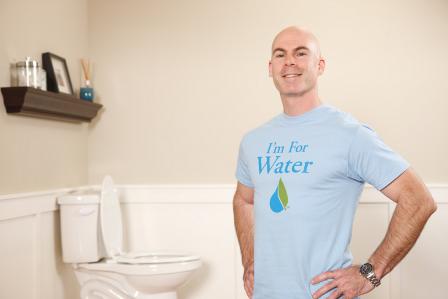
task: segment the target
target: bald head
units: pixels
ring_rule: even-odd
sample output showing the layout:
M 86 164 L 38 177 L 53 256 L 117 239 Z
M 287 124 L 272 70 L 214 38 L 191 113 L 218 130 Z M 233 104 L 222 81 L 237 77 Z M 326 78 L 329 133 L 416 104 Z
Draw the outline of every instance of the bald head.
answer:
M 321 56 L 320 48 L 317 38 L 309 31 L 300 27 L 287 27 L 277 34 L 272 44 L 272 49 L 271 58 L 269 62 L 269 74 L 273 79 L 275 86 L 279 91 L 283 102 L 287 99 L 295 99 L 294 102 L 299 98 L 317 99 L 317 81 L 319 76 L 324 73 L 325 65 L 325 61 Z
M 304 46 L 308 47 L 311 52 L 316 55 L 317 59 L 321 57 L 320 45 L 315 35 L 310 31 L 302 27 L 291 26 L 284 29 L 277 34 L 274 39 L 272 43 L 272 49 L 271 54 L 273 54 L 278 47 L 286 42 L 299 42 L 304 44 Z

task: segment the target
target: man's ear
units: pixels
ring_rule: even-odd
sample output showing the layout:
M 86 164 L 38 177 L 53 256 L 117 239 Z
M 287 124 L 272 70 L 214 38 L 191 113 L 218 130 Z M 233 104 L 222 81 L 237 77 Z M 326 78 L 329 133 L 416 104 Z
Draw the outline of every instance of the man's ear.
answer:
M 269 77 L 272 77 L 272 63 L 273 62 L 269 61 Z
M 322 57 L 320 57 L 318 67 L 318 74 L 321 75 L 322 75 L 325 69 L 325 59 Z

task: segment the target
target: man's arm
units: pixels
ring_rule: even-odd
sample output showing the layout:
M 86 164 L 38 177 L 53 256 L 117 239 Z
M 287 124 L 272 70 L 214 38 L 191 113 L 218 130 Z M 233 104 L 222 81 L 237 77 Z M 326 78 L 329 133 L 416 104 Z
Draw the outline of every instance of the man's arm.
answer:
M 234 222 L 242 257 L 242 262 L 244 269 L 244 286 L 247 294 L 251 299 L 253 291 L 253 284 L 254 274 L 253 270 L 254 254 L 254 219 L 253 215 L 254 199 L 254 190 L 238 182 L 236 191 L 233 200 Z
M 431 195 L 426 187 L 412 169 L 408 169 L 381 191 L 385 195 L 397 203 L 395 210 L 384 239 L 369 259 L 369 261 L 374 267 L 374 271 L 377 278 L 381 278 L 390 272 L 406 255 L 415 243 L 428 219 L 437 209 L 436 205 Z M 326 293 L 335 289 L 328 299 L 334 299 L 338 298 L 342 295 L 348 299 L 370 292 L 374 287 L 368 280 L 360 275 L 359 269 L 359 265 L 353 265 L 347 268 L 322 273 L 312 279 L 313 284 L 329 279 L 334 279 L 323 286 L 312 295 L 314 299 L 319 298 Z
M 436 211 L 437 207 L 428 189 L 417 175 L 412 169 L 408 169 L 388 186 L 380 191 L 397 204 L 384 239 L 369 259 L 369 261 L 374 267 L 375 273 L 379 279 L 387 274 L 404 258 L 416 242 L 430 216 Z

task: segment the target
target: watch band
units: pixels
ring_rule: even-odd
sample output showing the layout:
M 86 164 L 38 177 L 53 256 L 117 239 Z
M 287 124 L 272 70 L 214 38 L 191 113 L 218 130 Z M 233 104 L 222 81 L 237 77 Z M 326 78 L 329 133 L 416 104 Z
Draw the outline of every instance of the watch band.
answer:
M 375 286 L 373 287 L 379 287 L 377 286 L 381 285 L 381 281 L 379 279 L 378 280 L 374 274 L 372 274 L 374 275 L 367 279 Z
M 380 279 L 377 278 L 374 272 L 374 270 L 373 265 L 372 265 L 369 263 L 364 263 L 360 268 L 360 274 L 370 281 L 373 285 L 374 287 L 378 287 L 381 283 Z

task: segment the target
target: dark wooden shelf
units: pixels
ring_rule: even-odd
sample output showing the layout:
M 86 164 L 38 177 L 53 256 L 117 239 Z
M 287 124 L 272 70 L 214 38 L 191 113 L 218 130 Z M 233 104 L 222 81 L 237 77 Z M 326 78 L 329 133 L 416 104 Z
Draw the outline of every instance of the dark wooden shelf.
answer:
M 97 114 L 102 105 L 95 103 L 82 100 L 71 95 L 46 91 L 41 90 L 29 87 L 7 87 L 1 89 L 7 113 L 38 117 L 57 119 L 80 122 L 83 121 L 90 122 Z

